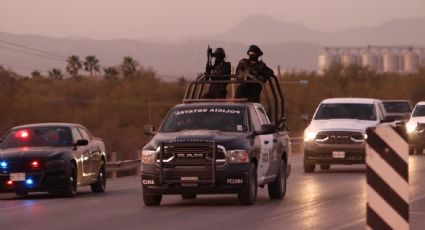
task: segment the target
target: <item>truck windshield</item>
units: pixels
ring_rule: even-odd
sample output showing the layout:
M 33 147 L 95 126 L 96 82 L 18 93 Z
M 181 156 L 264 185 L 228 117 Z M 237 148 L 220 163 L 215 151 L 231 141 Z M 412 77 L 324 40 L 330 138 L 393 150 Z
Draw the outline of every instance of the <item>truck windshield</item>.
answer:
M 425 116 L 425 105 L 417 105 L 414 110 L 412 116 L 412 117 L 416 117 Z
M 55 147 L 72 146 L 72 137 L 70 129 L 67 127 L 33 127 L 31 128 L 27 128 L 12 130 L 5 135 L 0 145 L 1 149 L 13 148 L 24 147 L 40 147 L 51 146 Z
M 339 119 L 348 119 L 369 120 L 376 120 L 376 115 L 375 110 L 373 104 L 367 104 L 345 103 L 322 103 L 319 108 L 313 120 Z
M 383 103 L 386 111 L 390 113 L 409 113 L 412 111 L 408 102 L 398 101 L 387 101 Z
M 185 130 L 197 130 L 201 129 L 208 130 L 218 130 L 226 132 L 245 132 L 248 130 L 248 126 L 246 109 L 242 107 L 230 106 L 198 106 L 194 107 L 179 108 L 171 111 L 166 118 L 160 130 L 162 132 L 173 132 Z

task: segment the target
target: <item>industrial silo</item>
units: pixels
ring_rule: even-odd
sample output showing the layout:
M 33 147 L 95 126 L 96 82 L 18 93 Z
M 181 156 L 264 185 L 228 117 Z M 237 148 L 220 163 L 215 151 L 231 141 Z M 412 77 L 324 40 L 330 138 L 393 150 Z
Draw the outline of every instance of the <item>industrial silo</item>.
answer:
M 332 64 L 339 63 L 339 56 L 327 50 L 326 51 L 319 55 L 318 64 L 319 70 L 319 74 L 324 74 L 324 73 Z
M 345 51 L 343 51 L 340 56 L 341 62 L 342 65 L 346 67 L 352 65 L 360 64 L 359 63 L 359 56 L 347 50 Z
M 412 49 L 409 49 L 405 54 L 404 52 L 403 58 L 404 62 L 404 66 L 403 71 L 407 73 L 413 73 L 417 72 L 419 65 L 419 55 L 415 53 Z
M 374 52 L 369 49 L 368 50 L 364 52 L 361 56 L 361 62 L 362 66 L 367 67 L 368 67 L 372 70 L 377 71 L 379 71 L 380 68 L 379 67 L 378 56 Z
M 395 53 L 392 51 L 388 51 L 383 54 L 383 72 L 399 72 L 400 70 L 401 63 L 400 62 L 400 58 L 399 54 Z

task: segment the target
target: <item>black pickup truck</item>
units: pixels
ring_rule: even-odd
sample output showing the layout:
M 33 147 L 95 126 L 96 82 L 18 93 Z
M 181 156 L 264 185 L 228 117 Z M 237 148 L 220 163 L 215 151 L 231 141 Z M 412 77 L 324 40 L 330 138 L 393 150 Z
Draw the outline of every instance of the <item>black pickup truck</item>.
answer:
M 159 205 L 164 194 L 181 194 L 183 199 L 195 199 L 197 194 L 237 194 L 240 204 L 251 205 L 255 203 L 257 195 L 257 186 L 263 187 L 267 185 L 270 199 L 282 199 L 286 192 L 286 179 L 290 176 L 291 169 L 289 136 L 280 116 L 273 116 L 269 119 L 271 111 L 267 111 L 260 103 L 249 102 L 242 99 L 207 100 L 199 99 L 193 100 L 187 93 L 185 102 L 175 106 L 169 111 L 156 133 L 151 125 L 145 126 L 145 134 L 154 135 L 153 139 L 143 148 L 142 155 L 141 181 L 143 189 L 143 199 L 146 206 Z M 195 87 L 203 81 L 197 81 L 191 86 Z M 280 122 L 274 119 L 278 118 Z

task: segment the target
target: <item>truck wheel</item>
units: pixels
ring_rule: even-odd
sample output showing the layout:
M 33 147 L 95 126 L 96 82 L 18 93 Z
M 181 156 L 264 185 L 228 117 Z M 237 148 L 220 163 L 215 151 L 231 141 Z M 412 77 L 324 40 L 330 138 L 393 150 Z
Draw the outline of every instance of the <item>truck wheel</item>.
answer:
M 77 194 L 77 171 L 74 163 L 70 162 L 69 164 L 68 162 L 68 168 L 66 172 L 67 178 L 66 187 L 63 193 L 64 196 L 67 197 L 75 197 Z
M 181 194 L 182 199 L 196 199 L 197 195 L 195 194 Z
M 323 164 L 321 165 L 320 166 L 321 170 L 329 170 L 330 169 L 330 165 L 328 164 Z
M 91 188 L 92 192 L 97 193 L 101 193 L 105 191 L 106 185 L 106 177 L 105 164 L 102 160 L 101 166 L 99 170 L 97 179 L 95 183 L 91 184 Z
M 255 203 L 257 195 L 257 171 L 256 167 L 254 163 L 251 163 L 249 170 L 248 177 L 248 181 L 246 181 L 245 186 L 243 190 L 243 192 L 238 194 L 238 199 L 241 205 L 252 205 Z
M 414 155 L 415 148 L 414 147 L 410 147 L 409 145 L 409 155 Z
M 145 194 L 145 191 L 143 191 L 143 201 L 146 207 L 147 206 L 156 206 L 160 205 L 162 199 L 162 195 L 149 195 Z
M 280 169 L 278 174 L 273 182 L 268 184 L 268 193 L 270 198 L 273 199 L 281 199 L 285 197 L 286 191 L 286 180 L 287 176 L 286 169 L 286 162 L 282 160 L 280 164 Z
M 305 159 L 304 161 L 303 168 L 304 168 L 304 172 L 307 173 L 313 173 L 315 169 L 315 164 L 310 164 L 306 163 Z

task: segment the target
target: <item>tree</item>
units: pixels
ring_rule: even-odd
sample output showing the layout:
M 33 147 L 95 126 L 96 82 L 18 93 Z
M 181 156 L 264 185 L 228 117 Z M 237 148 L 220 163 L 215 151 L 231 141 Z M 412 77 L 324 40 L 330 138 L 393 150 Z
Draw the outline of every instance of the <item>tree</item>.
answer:
M 68 57 L 67 62 L 66 70 L 72 77 L 76 77 L 78 76 L 78 72 L 81 68 L 82 70 L 82 63 L 79 58 L 78 56 L 74 55 Z
M 63 79 L 63 75 L 61 70 L 56 68 L 54 68 L 48 72 L 50 78 L 53 79 L 57 80 L 61 80 Z
M 117 77 L 119 73 L 118 69 L 115 67 L 108 67 L 103 69 L 105 74 L 105 79 L 110 80 L 117 79 Z
M 31 77 L 35 79 L 36 78 L 41 78 L 42 76 L 40 71 L 36 70 L 35 70 L 31 72 Z
M 99 63 L 99 61 L 94 55 L 90 55 L 85 57 L 84 68 L 84 69 L 90 73 L 90 78 L 93 79 L 93 73 L 98 72 L 100 68 Z
M 134 76 L 137 70 L 137 66 L 140 64 L 130 56 L 125 56 L 121 65 L 120 64 L 120 69 L 124 77 L 125 78 L 129 78 Z

